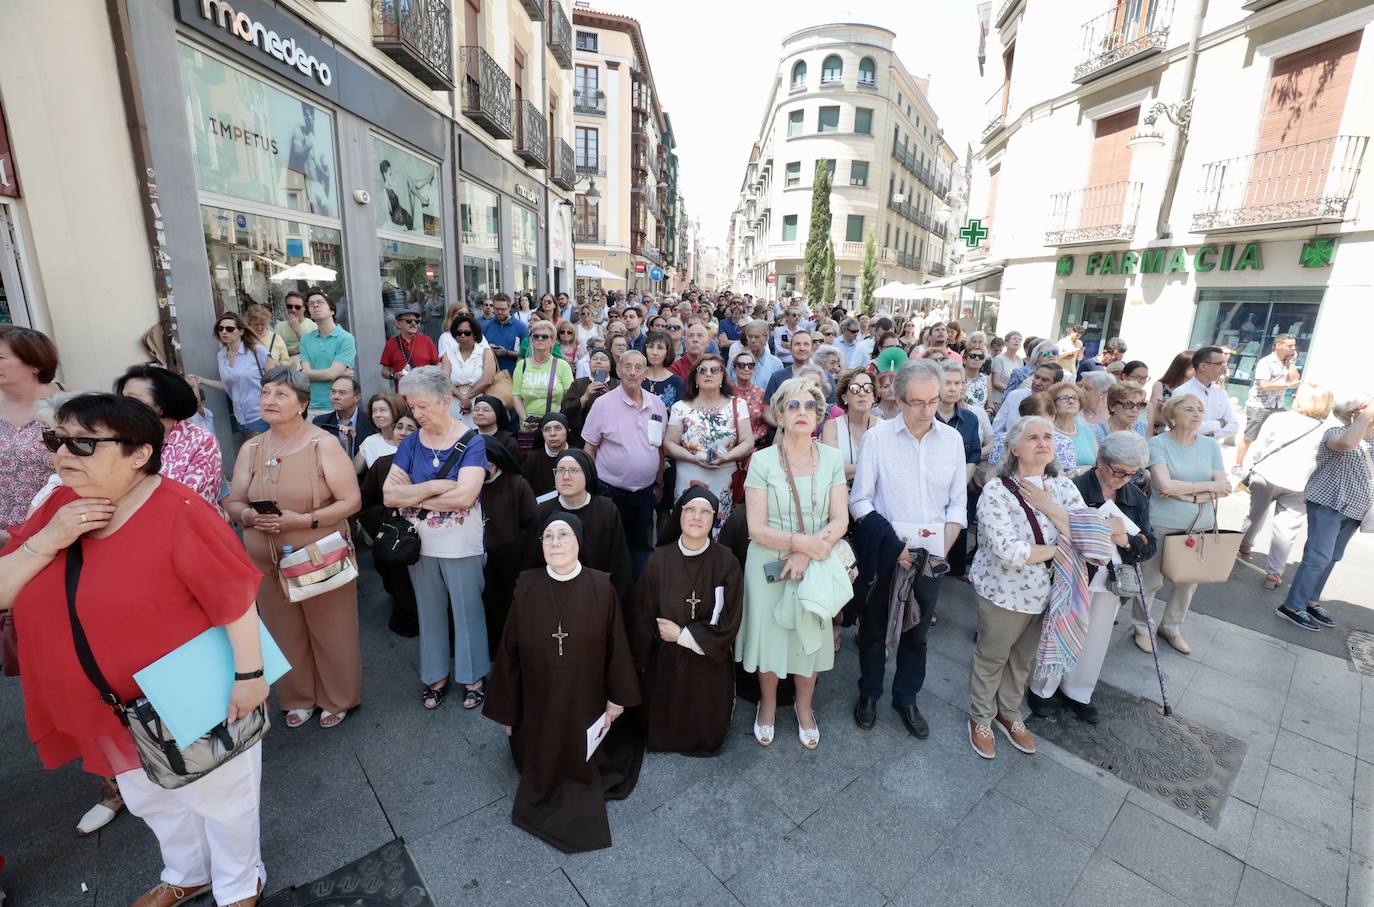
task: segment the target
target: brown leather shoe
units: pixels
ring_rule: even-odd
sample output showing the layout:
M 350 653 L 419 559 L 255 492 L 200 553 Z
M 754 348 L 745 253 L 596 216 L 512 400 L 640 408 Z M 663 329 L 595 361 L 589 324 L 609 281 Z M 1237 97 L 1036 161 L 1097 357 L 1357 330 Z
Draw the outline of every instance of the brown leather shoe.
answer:
M 995 739 L 989 726 L 979 724 L 973 719 L 969 719 L 969 737 L 972 748 L 981 757 L 989 760 L 995 758 L 996 752 Z
M 1008 739 L 1016 749 L 1027 754 L 1034 754 L 1036 750 L 1036 743 L 1023 721 L 1019 719 L 1013 722 L 1008 721 L 1000 715 L 995 718 L 996 726 Z
M 1175 650 L 1184 655 L 1189 655 L 1192 651 L 1191 647 L 1179 633 L 1166 632 L 1161 630 L 1158 635 L 1167 641 Z
M 209 882 L 198 885 L 185 887 L 177 886 L 162 882 L 138 898 L 130 907 L 177 907 L 211 891 L 211 886 Z

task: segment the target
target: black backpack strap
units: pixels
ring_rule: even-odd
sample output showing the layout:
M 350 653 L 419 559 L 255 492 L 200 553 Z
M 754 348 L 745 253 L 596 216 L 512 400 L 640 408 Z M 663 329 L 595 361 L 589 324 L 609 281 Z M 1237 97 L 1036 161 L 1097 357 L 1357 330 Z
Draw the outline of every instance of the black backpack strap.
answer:
M 89 680 L 99 693 L 101 701 L 111 708 L 121 722 L 127 725 L 127 717 L 121 704 L 99 667 L 77 613 L 76 596 L 84 560 L 81 539 L 77 538 L 67 549 L 65 569 L 65 585 L 69 616 L 76 655 Z

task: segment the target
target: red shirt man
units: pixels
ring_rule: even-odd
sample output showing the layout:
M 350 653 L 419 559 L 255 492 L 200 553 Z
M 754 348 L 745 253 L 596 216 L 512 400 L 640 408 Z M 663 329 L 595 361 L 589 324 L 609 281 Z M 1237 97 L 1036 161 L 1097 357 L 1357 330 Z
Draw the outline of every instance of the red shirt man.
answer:
M 687 329 L 684 344 L 684 355 L 679 358 L 669 367 L 669 371 L 678 376 L 686 383 L 693 367 L 705 352 L 709 342 L 709 332 L 703 323 L 697 322 L 690 325 Z
M 398 385 L 400 376 L 412 369 L 430 365 L 438 365 L 440 360 L 436 346 L 428 336 L 419 333 L 418 329 L 420 314 L 416 309 L 398 314 L 396 320 L 398 334 L 385 342 L 380 362 L 382 377 L 393 380 L 393 385 Z

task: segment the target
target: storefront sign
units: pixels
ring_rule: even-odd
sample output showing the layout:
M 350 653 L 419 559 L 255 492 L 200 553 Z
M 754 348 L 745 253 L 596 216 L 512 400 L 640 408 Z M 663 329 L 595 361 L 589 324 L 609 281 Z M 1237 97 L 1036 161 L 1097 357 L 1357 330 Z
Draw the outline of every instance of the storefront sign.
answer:
M 538 192 L 517 182 L 513 187 L 516 195 L 533 205 L 539 205 L 539 197 Z
M 1096 252 L 1086 255 L 1086 275 L 1091 276 L 1128 275 L 1140 274 L 1206 273 L 1214 270 L 1227 271 L 1262 270 L 1263 266 L 1259 242 L 1241 244 L 1209 244 L 1201 246 L 1191 253 L 1184 247 Z M 1074 256 L 1065 255 L 1059 258 L 1056 265 L 1056 273 L 1059 277 L 1073 274 Z
M 19 187 L 17 173 L 14 166 L 13 156 L 10 147 L 6 124 L 2 107 L 0 107 L 0 196 L 19 197 Z
M 244 42 L 256 47 L 266 54 L 326 87 L 333 82 L 333 72 L 328 64 L 306 50 L 295 37 L 283 37 L 260 21 L 255 21 L 248 13 L 239 11 L 223 0 L 200 0 L 200 16 Z
M 1306 269 L 1326 268 L 1332 266 L 1337 240 L 1334 238 L 1306 240 L 1300 254 L 1300 266 Z

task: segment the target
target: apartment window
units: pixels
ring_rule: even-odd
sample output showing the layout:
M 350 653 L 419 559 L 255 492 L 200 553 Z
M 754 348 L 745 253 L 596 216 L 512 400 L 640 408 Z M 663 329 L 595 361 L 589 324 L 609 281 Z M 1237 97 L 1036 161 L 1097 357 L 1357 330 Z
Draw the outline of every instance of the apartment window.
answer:
M 845 242 L 862 242 L 864 238 L 864 216 L 851 214 L 847 218 Z
M 827 84 L 838 83 L 842 79 L 843 65 L 839 56 L 831 54 L 823 62 L 822 67 L 821 84 Z
M 837 159 L 825 159 L 825 166 L 833 186 L 833 183 L 837 166 Z
M 895 176 L 890 174 L 889 181 L 888 198 L 890 199 L 894 196 L 895 192 Z
M 783 219 L 782 230 L 782 242 L 795 241 L 797 237 L 798 215 L 785 215 Z
M 796 186 L 800 184 L 800 174 L 801 162 L 788 162 L 785 167 L 785 188 Z
M 599 133 L 597 129 L 578 126 L 575 129 L 575 145 L 576 169 L 584 171 L 595 172 L 598 165 L 599 149 Z
M 854 132 L 858 134 L 872 134 L 872 122 L 873 110 L 868 108 L 856 108 L 855 113 Z
M 897 94 L 897 105 L 899 109 L 903 107 L 904 103 L 903 96 L 900 91 Z
M 858 75 L 858 83 L 860 87 L 872 87 L 876 85 L 876 65 L 872 57 L 865 57 L 859 62 Z
M 850 174 L 850 186 L 865 187 L 868 185 L 868 171 L 869 167 L 868 162 L 858 161 L 851 161 Z
M 818 113 L 818 120 L 817 131 L 821 133 L 832 133 L 838 131 L 840 106 L 824 106 L 819 108 Z
M 788 138 L 802 135 L 804 111 L 800 109 L 789 112 L 788 117 L 788 127 L 787 134 Z
M 805 61 L 798 61 L 792 69 L 791 76 L 791 85 L 794 90 L 804 88 L 806 83 L 807 71 L 807 67 Z
M 599 66 L 579 65 L 575 66 L 575 105 L 579 110 L 600 109 L 600 104 L 597 98 L 599 91 Z
M 591 52 L 598 52 L 598 40 L 599 36 L 594 32 L 576 31 L 576 50 Z

